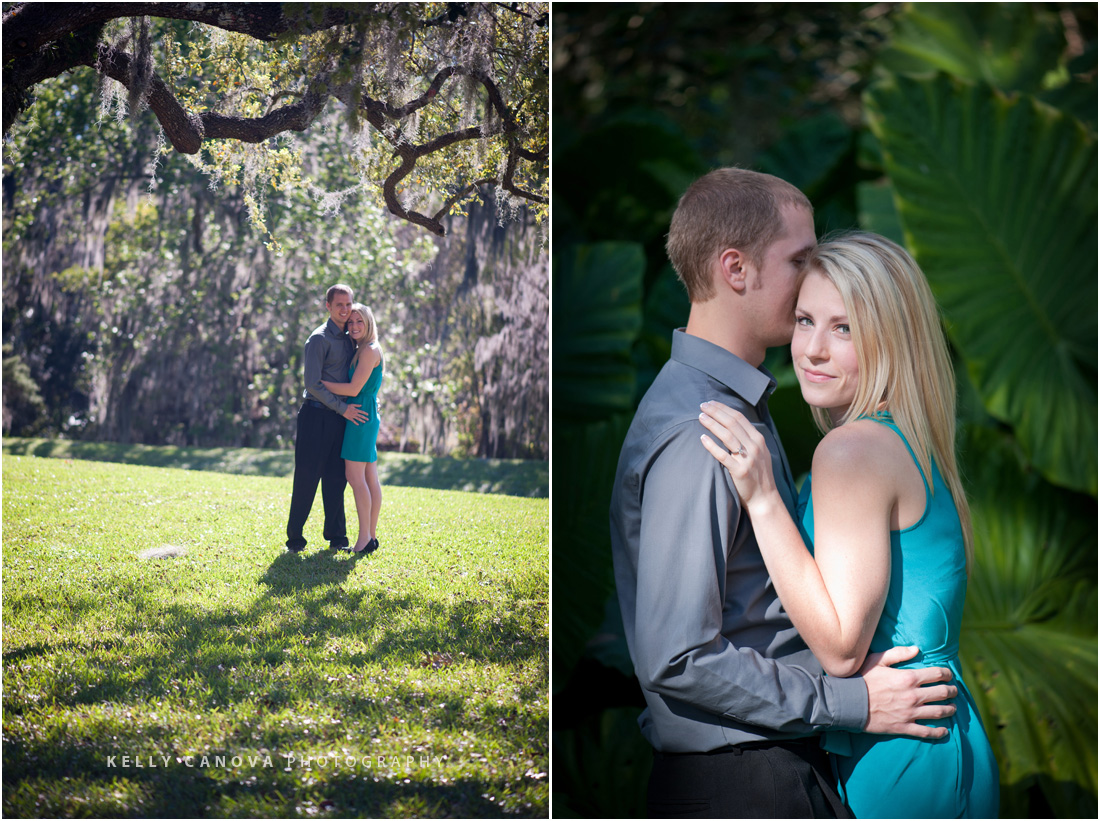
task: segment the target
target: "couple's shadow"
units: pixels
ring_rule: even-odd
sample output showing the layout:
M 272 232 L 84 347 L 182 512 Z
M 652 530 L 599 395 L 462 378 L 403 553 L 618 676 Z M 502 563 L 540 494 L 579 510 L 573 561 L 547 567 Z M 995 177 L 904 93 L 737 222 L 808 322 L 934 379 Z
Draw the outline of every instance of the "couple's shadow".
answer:
M 355 568 L 364 564 L 367 554 L 356 554 L 345 551 L 335 551 L 327 548 L 316 550 L 306 550 L 299 553 L 285 550 L 275 559 L 257 583 L 266 587 L 272 595 L 283 595 L 316 587 L 343 584 Z

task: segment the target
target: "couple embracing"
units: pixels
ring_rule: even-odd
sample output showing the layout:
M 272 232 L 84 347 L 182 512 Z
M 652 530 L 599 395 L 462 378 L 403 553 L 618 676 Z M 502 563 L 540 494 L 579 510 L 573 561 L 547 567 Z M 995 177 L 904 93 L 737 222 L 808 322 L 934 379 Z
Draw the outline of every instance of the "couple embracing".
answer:
M 338 283 L 327 290 L 325 304 L 330 319 L 312 332 L 305 345 L 304 362 L 305 383 L 304 402 L 298 412 L 292 497 L 287 527 L 287 550 L 299 553 L 307 544 L 302 533 L 320 482 L 324 509 L 323 537 L 333 549 L 349 549 L 344 508 L 344 491 L 347 484 L 352 486 L 359 527 L 356 543 L 349 550 L 362 555 L 378 549 L 377 529 L 382 493 L 377 472 L 377 438 L 380 426 L 377 398 L 383 375 L 382 353 L 374 317 L 369 307 L 355 302 L 351 287 Z
M 639 725 L 655 751 L 648 798 L 652 817 L 997 817 L 998 769 L 974 702 L 960 674 L 958 640 L 971 553 L 970 520 L 954 452 L 955 383 L 936 307 L 924 275 L 904 250 L 884 237 L 856 232 L 817 244 L 810 202 L 798 189 L 775 177 L 739 169 L 719 169 L 696 181 L 683 195 L 672 219 L 666 248 L 692 303 L 686 328 L 674 332 L 671 357 L 639 405 L 621 453 L 610 509 L 615 578 L 628 646 L 647 704 Z M 767 405 L 777 382 L 762 366 L 767 348 L 788 344 L 802 393 L 823 433 L 800 497 Z

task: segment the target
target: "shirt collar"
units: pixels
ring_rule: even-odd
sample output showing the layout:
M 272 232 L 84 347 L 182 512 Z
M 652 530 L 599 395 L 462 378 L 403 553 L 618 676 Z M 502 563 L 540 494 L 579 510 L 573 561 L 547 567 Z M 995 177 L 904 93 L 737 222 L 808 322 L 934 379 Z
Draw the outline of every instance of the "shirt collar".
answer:
M 343 336 L 345 333 L 330 317 L 326 324 L 326 329 L 328 334 L 336 336 Z
M 777 383 L 773 375 L 762 367 L 756 368 L 723 348 L 699 337 L 687 334 L 684 329 L 675 329 L 673 335 L 671 358 L 703 372 L 727 386 L 751 405 L 755 406 L 775 389 Z

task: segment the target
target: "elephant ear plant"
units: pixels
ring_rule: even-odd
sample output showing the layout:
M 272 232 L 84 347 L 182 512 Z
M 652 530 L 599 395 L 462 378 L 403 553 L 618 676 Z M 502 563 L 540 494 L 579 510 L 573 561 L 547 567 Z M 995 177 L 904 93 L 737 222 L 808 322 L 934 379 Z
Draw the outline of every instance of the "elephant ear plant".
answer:
M 976 556 L 967 598 L 961 655 L 1000 763 L 1003 813 L 1029 815 L 1038 790 L 1056 816 L 1095 816 L 1097 804 L 1097 593 L 1095 565 L 1097 473 L 1097 179 L 1095 49 L 1065 64 L 1061 56 L 1065 40 L 1057 21 L 1033 6 L 916 4 L 900 17 L 892 47 L 880 57 L 881 76 L 865 95 L 865 112 L 878 148 L 897 227 L 934 289 L 956 357 L 960 392 L 960 453 L 974 512 Z

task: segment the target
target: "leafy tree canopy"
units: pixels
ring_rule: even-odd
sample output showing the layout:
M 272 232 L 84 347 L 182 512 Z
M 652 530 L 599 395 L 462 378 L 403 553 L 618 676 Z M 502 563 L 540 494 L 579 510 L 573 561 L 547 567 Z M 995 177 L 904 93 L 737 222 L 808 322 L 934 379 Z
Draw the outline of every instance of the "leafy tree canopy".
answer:
M 300 151 L 287 132 L 305 132 L 330 106 L 341 112 L 346 126 L 346 155 L 360 187 L 380 198 L 392 214 L 442 236 L 444 216 L 461 212 L 483 186 L 496 185 L 504 213 L 526 204 L 543 220 L 548 210 L 548 3 L 89 3 L 21 3 L 6 5 L 3 15 L 3 130 L 8 145 L 18 138 L 17 125 L 34 102 L 36 85 L 50 78 L 91 69 L 103 78 L 101 116 L 138 118 L 147 107 L 155 115 L 164 136 L 158 150 L 186 154 L 217 182 L 242 185 L 256 227 L 265 232 L 265 192 L 298 187 L 324 194 L 304 175 Z

